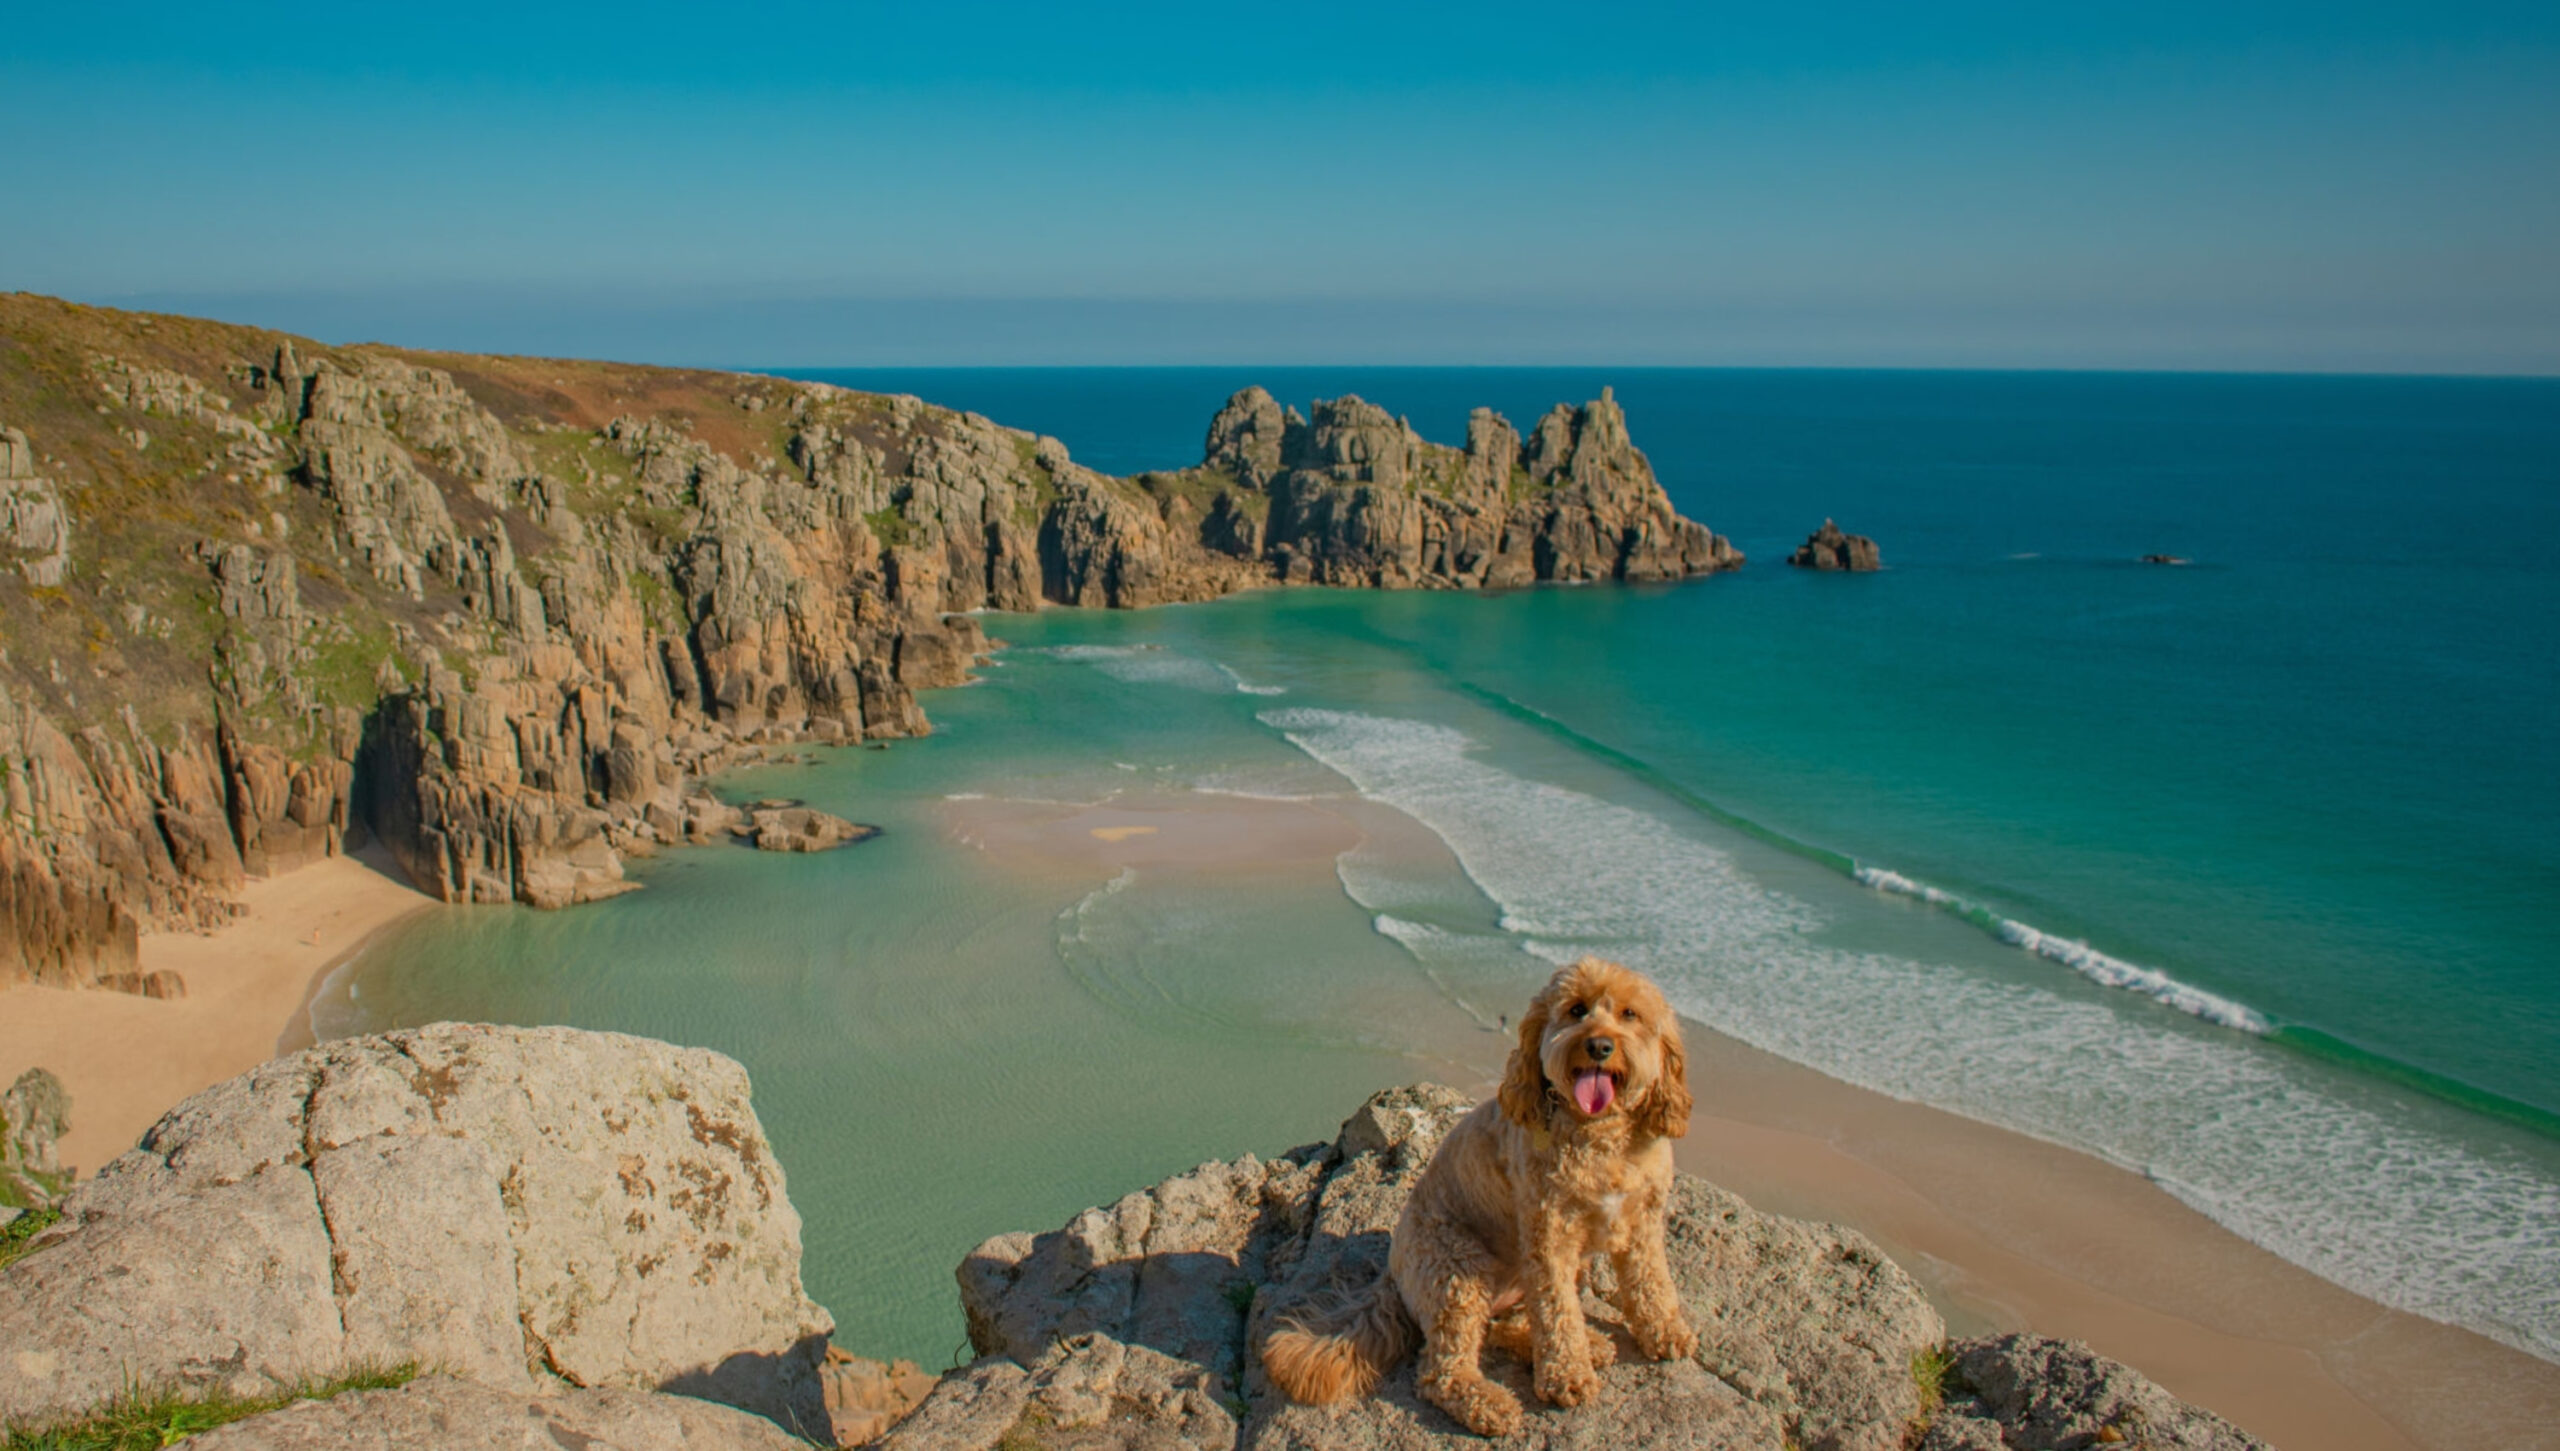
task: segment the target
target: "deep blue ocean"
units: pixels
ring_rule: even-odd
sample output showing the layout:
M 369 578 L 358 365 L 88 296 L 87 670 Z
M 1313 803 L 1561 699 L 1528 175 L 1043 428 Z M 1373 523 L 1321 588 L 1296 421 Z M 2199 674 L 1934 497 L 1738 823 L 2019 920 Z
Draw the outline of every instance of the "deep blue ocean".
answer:
M 432 920 L 372 956 L 324 1028 L 460 1015 L 585 1022 L 710 1042 L 745 1059 L 801 1200 L 814 1172 L 832 1191 L 810 1214 L 813 1288 L 852 1326 L 931 1354 L 947 1320 L 882 1304 L 927 1293 L 977 1233 L 1046 1226 L 1137 1181 L 1320 1115 L 1312 1100 L 1243 1088 L 1253 1054 L 1323 1054 L 1336 1080 L 1392 1081 L 1394 1047 L 1299 1021 L 1283 1001 L 1354 997 L 1409 965 L 1452 1001 L 1508 1002 L 1552 960 L 1596 949 L 1651 970 L 1697 1020 L 1846 1080 L 2076 1146 L 2138 1170 L 2235 1231 L 2357 1290 L 2560 1358 L 2560 381 L 2228 376 L 1781 371 L 1245 369 L 799 372 L 796 376 L 923 397 L 1057 437 L 1086 465 L 1119 474 L 1195 463 L 1213 410 L 1248 382 L 1295 403 L 1355 391 L 1450 443 L 1479 404 L 1526 428 L 1550 405 L 1614 389 L 1673 501 L 1750 554 L 1741 572 L 1671 586 L 1543 588 L 1489 597 L 1276 590 L 1191 608 L 988 617 L 1010 648 L 980 688 L 929 697 L 933 740 L 809 768 L 779 786 L 893 830 L 857 851 L 788 865 L 679 853 L 646 872 L 651 891 L 563 916 L 486 912 Z M 1352 852 L 1304 899 L 1130 873 L 1046 891 L 977 872 L 942 815 L 955 799 L 1105 799 L 1141 778 L 1155 789 L 1346 800 L 1417 824 L 1446 870 L 1411 852 Z M 1057 1107 L 1019 1126 L 999 1175 L 979 1146 L 848 1123 L 846 1095 L 897 1098 L 914 1073 L 883 1004 L 950 996 L 959 981 L 988 1001 L 966 1032 L 1021 1012 L 1008 1093 Z M 1039 1024 L 1091 1011 L 1095 1027 L 1200 1066 L 1180 1095 L 1114 1106 L 1110 1151 L 1086 1143 L 1108 1068 L 1041 1057 Z M 1788 570 L 1785 554 L 1826 517 L 1880 541 L 1886 569 L 1854 578 Z M 862 1164 L 896 1162 L 952 1195 L 907 1217 L 862 1198 Z M 697 989 L 700 960 L 749 939 L 769 964 Z M 463 966 L 533 953 L 563 965 L 542 979 Z

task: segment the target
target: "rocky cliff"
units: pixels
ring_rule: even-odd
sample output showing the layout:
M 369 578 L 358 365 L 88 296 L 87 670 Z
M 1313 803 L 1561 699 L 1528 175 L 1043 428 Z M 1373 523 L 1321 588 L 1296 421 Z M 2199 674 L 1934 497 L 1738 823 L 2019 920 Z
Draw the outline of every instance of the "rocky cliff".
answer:
M 1083 469 L 1060 443 L 924 402 L 750 375 L 322 345 L 257 329 L 84 307 L 18 293 L 0 303 L 0 981 L 145 988 L 134 956 L 140 929 L 218 923 L 242 879 L 289 869 L 377 834 L 420 886 L 447 900 L 565 905 L 621 892 L 629 855 L 730 835 L 737 817 L 703 795 L 702 778 L 764 745 L 916 735 L 929 729 L 915 692 L 959 683 L 987 640 L 969 610 L 1188 601 L 1274 583 L 1467 588 L 1556 580 L 1666 580 L 1738 565 L 1730 544 L 1673 511 L 1612 397 L 1553 410 L 1526 435 L 1479 409 L 1463 449 L 1423 441 L 1408 424 L 1355 397 L 1316 403 L 1306 417 L 1249 388 L 1218 412 L 1198 466 L 1122 480 Z
M 863 1372 L 825 1346 L 831 1322 L 801 1291 L 799 1221 L 736 1064 L 708 1051 L 572 1030 L 445 1025 L 345 1041 L 274 1062 L 190 1099 L 72 1198 L 20 1259 L 0 1265 L 0 1431 L 77 1417 L 129 1388 L 261 1391 L 356 1366 L 413 1362 L 439 1373 L 239 1422 L 204 1439 L 234 1449 L 559 1443 L 637 1447 L 796 1445 L 775 1428 L 885 1451 L 1460 1448 L 1484 1444 L 1416 1395 L 1409 1361 L 1372 1395 L 1324 1408 L 1293 1405 L 1263 1378 L 1253 1349 L 1279 1316 L 1360 1289 L 1379 1273 L 1389 1231 L 1464 1096 L 1432 1085 L 1393 1089 L 1370 1098 L 1328 1143 L 1208 1164 L 1084 1213 L 1048 1234 L 1006 1234 L 987 1241 L 958 1270 L 969 1335 L 981 1358 L 940 1378 L 911 1413 L 888 1425 L 925 1380 L 911 1366 Z M 1734 1195 L 1684 1175 L 1676 1184 L 1668 1247 L 1701 1349 L 1682 1362 L 1644 1362 L 1595 1298 L 1594 1326 L 1623 1343 L 1594 1400 L 1567 1411 L 1528 1396 L 1527 1368 L 1506 1352 L 1488 1354 L 1531 1407 L 1518 1449 L 1683 1445 L 1700 1451 L 2058 1451 L 2123 1443 L 2153 1451 L 2267 1451 L 2261 1443 L 2085 1347 L 2020 1335 L 1946 1343 L 1943 1324 L 1909 1277 L 1856 1232 L 1754 1212 Z M 879 1379 L 914 1379 L 886 1411 L 860 1409 Z

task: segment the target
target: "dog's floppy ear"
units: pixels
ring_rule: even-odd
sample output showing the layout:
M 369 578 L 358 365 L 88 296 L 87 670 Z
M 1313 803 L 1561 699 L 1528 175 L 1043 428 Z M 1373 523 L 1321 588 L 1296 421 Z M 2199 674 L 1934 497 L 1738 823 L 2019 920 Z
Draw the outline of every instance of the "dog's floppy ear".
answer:
M 1637 1127 L 1641 1133 L 1664 1138 L 1678 1138 L 1686 1134 L 1694 1101 L 1686 1080 L 1685 1050 L 1677 1018 L 1666 1009 L 1661 1017 L 1658 1043 L 1661 1056 L 1661 1071 L 1638 1114 Z
M 1541 1056 L 1544 1035 L 1553 1010 L 1556 993 L 1553 981 L 1534 998 L 1519 1024 L 1517 1040 L 1509 1055 L 1497 1096 L 1504 1114 L 1521 1127 L 1534 1130 L 1544 1126 L 1546 1117 L 1545 1095 L 1547 1090 Z

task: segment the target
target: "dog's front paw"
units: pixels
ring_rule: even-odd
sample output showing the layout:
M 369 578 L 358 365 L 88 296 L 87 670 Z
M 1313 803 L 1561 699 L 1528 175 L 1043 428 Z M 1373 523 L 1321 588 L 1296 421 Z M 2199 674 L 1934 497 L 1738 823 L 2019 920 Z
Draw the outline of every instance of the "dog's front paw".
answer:
M 1616 1348 L 1613 1339 L 1597 1325 L 1586 1325 L 1585 1333 L 1590 1363 L 1596 1369 L 1604 1369 L 1616 1363 Z
M 1475 1434 L 1493 1438 L 1507 1437 L 1520 1429 L 1524 1419 L 1524 1410 L 1517 1397 L 1504 1387 L 1478 1376 L 1456 1385 L 1424 1385 L 1426 1396 Z
M 1634 1324 L 1629 1327 L 1641 1350 L 1650 1358 L 1657 1360 L 1678 1360 L 1690 1358 L 1698 1349 L 1698 1337 L 1684 1319 L 1673 1317 L 1659 1322 Z
M 1600 1376 L 1586 1360 L 1576 1359 L 1550 1361 L 1537 1366 L 1533 1386 L 1541 1399 L 1560 1407 L 1573 1407 L 1589 1400 L 1600 1388 Z

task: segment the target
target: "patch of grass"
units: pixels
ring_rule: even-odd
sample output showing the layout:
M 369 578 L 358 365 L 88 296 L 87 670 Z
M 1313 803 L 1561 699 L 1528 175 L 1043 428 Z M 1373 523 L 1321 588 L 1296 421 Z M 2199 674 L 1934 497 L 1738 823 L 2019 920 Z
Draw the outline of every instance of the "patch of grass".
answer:
M 358 623 L 342 615 L 337 622 L 342 628 L 312 645 L 310 658 L 298 671 L 314 690 L 315 698 L 330 706 L 369 708 L 382 693 L 376 679 L 383 661 L 388 658 L 406 681 L 410 672 L 394 647 L 388 628 Z
M 1942 1346 L 1930 1346 L 1914 1352 L 1909 1366 L 1919 1397 L 1919 1410 L 1913 1420 L 1907 1440 L 1914 1441 L 1925 1432 L 1944 1403 L 1948 1392 L 1959 1379 L 1955 1358 Z
M 25 1255 L 34 1236 L 58 1222 L 63 1216 L 58 1208 L 28 1209 L 4 1227 L 0 1227 L 0 1267 L 4 1267 Z
M 626 581 L 650 628 L 661 633 L 670 632 L 682 623 L 675 596 L 666 581 L 656 574 L 645 570 L 635 570 L 626 575 Z
M 896 507 L 892 506 L 864 515 L 865 522 L 883 546 L 889 548 L 903 547 L 911 542 L 915 532 L 913 526 Z
M 36 1429 L 9 1428 L 0 1451 L 150 1451 L 177 1443 L 191 1435 L 307 1400 L 324 1400 L 353 1391 L 398 1388 L 422 1373 L 414 1362 L 392 1366 L 362 1366 L 334 1378 L 307 1381 L 286 1389 L 246 1398 L 219 1391 L 207 1394 L 170 1389 L 156 1391 L 133 1389 L 80 1418 Z

